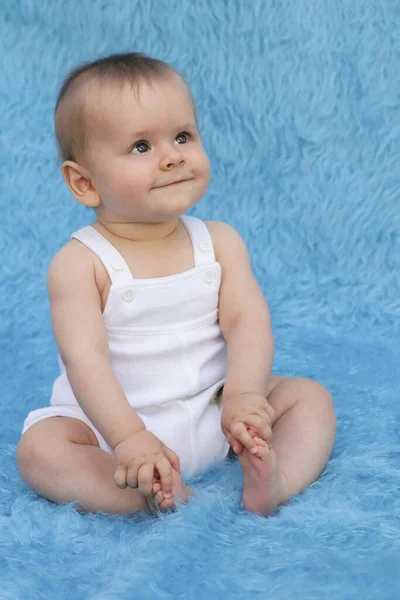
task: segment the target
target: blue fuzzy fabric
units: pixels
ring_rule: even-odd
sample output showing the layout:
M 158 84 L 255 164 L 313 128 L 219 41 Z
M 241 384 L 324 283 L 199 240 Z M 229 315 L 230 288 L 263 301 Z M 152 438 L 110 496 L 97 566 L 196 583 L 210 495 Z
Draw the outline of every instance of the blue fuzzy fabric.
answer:
M 400 599 L 400 451 L 399 432 L 400 202 L 400 5 L 398 0 L 2 0 L 0 4 L 0 215 L 0 334 L 1 338 L 0 419 L 0 600 L 79 599 L 274 599 Z M 334 396 L 339 428 L 332 458 L 318 481 L 267 520 L 242 511 L 240 503 L 242 481 L 239 463 L 216 466 L 192 483 L 198 497 L 176 513 L 158 519 L 81 514 L 72 505 L 56 506 L 33 493 L 19 478 L 14 455 L 26 413 L 47 404 L 57 368 L 46 289 L 46 272 L 50 259 L 74 230 L 92 222 L 94 215 L 76 203 L 62 180 L 56 161 L 52 115 L 59 84 L 70 68 L 83 61 L 121 51 L 142 51 L 167 61 L 185 74 L 197 99 L 202 135 L 214 169 L 209 193 L 191 213 L 201 218 L 227 221 L 239 230 L 249 246 L 255 272 L 271 308 L 276 341 L 274 372 L 313 378 L 323 383 Z

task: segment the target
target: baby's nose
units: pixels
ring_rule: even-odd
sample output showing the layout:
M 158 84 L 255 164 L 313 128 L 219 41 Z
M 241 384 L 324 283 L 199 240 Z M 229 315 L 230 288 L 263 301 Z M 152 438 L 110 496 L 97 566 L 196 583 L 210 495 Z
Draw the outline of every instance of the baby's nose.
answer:
M 161 168 L 169 170 L 177 166 L 182 166 L 185 162 L 180 152 L 176 150 L 171 150 L 165 154 L 161 160 Z

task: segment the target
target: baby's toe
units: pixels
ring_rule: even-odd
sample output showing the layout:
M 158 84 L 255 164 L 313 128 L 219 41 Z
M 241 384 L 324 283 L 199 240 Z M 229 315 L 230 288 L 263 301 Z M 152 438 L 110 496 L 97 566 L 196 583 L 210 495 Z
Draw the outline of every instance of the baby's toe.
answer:
M 160 509 L 161 508 L 164 510 L 169 510 L 176 507 L 173 499 L 171 498 L 166 499 L 164 498 L 160 505 Z
M 253 438 L 257 445 L 262 447 L 266 447 L 268 446 L 267 442 L 258 436 L 257 436 Z
M 264 445 L 259 445 L 257 448 L 257 452 L 256 457 L 262 460 L 265 460 L 270 456 L 271 452 L 271 446 L 264 442 Z
M 159 490 L 155 495 L 154 497 L 157 504 L 161 505 L 165 499 L 162 490 Z

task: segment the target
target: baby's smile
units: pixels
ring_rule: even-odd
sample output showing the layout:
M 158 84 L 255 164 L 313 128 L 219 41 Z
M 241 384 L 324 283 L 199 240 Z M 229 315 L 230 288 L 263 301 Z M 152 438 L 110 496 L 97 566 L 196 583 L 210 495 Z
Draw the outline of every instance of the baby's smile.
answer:
M 171 182 L 155 186 L 154 185 L 155 189 L 161 188 L 168 187 L 179 184 L 184 183 L 194 178 L 187 178 L 183 178 L 177 179 Z

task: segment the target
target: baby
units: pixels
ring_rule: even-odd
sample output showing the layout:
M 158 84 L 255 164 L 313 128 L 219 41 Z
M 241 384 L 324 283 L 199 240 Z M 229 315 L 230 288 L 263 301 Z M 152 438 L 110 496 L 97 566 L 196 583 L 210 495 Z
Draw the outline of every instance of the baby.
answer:
M 267 516 L 319 477 L 330 455 L 334 442 L 336 422 L 331 396 L 325 388 L 311 380 L 271 375 L 274 347 L 269 310 L 253 274 L 246 246 L 239 234 L 227 223 L 201 220 L 184 214 L 203 198 L 210 180 L 210 165 L 199 134 L 193 97 L 184 79 L 166 63 L 137 53 L 111 55 L 75 69 L 63 83 L 55 109 L 55 127 L 65 182 L 78 202 L 95 210 L 94 223 L 77 231 L 52 260 L 48 274 L 48 287 L 54 333 L 59 351 L 60 374 L 54 383 L 50 406 L 29 413 L 17 451 L 18 466 L 23 479 L 38 493 L 56 503 L 75 502 L 82 511 L 129 514 L 137 510 L 155 512 L 176 508 L 178 501 L 187 502 L 193 492 L 183 481 L 236 452 L 243 470 L 243 508 Z

